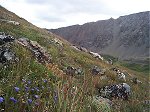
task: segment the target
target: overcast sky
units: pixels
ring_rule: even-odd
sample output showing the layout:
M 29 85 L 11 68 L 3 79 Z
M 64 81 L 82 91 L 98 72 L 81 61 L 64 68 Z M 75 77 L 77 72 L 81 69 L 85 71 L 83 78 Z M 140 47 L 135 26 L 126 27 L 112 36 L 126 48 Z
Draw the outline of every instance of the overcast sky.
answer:
M 94 21 L 107 19 L 112 18 L 110 17 L 116 18 L 120 16 L 139 12 L 146 11 L 150 11 L 150 0 L 0 0 L 0 5 L 1 5 L 11 11 L 31 22 L 36 25 L 43 28 L 55 28 L 67 26 L 77 24 L 82 24 L 88 22 L 92 22 Z

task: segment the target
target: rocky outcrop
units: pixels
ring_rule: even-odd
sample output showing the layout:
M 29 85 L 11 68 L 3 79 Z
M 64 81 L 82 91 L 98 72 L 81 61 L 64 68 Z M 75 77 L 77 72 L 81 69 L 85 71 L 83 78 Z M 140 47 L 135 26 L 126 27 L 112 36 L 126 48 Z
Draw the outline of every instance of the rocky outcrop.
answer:
M 18 40 L 16 39 L 15 43 L 16 42 L 25 47 L 29 49 L 33 54 L 38 61 L 39 62 L 43 64 L 50 63 L 51 63 L 51 57 L 46 50 L 35 41 L 30 40 L 27 38 L 19 38 Z M 16 53 L 11 50 L 11 44 L 10 44 L 12 41 L 13 43 L 15 39 L 14 37 L 10 35 L 6 35 L 4 32 L 0 32 L 0 63 L 5 64 L 3 63 L 9 62 L 13 62 L 18 60 L 18 59 L 15 54 Z
M 113 85 L 109 86 L 106 86 L 100 89 L 99 92 L 101 96 L 109 98 L 120 98 L 126 100 L 128 100 L 129 97 L 131 92 L 131 87 L 126 83 L 122 83 L 120 84 Z
M 4 64 L 8 62 L 13 62 L 18 60 L 18 59 L 15 54 L 12 50 L 11 47 L 10 42 L 13 42 L 15 39 L 13 36 L 5 34 L 4 32 L 0 32 L 0 64 Z
M 0 32 L 0 45 L 2 45 L 6 43 L 14 41 L 16 39 L 14 37 L 10 35 L 6 35 L 4 32 Z
M 120 58 L 121 59 L 131 59 L 129 58 L 138 59 L 144 59 L 148 57 L 149 55 L 149 43 L 150 35 L 149 37 L 150 27 L 150 13 L 148 10 L 147 12 L 143 12 L 124 16 L 122 16 L 117 19 L 115 19 L 111 18 L 107 20 L 103 20 L 95 22 L 88 23 L 81 25 L 76 25 L 72 26 L 48 30 L 62 37 L 72 43 L 78 46 L 82 46 L 88 49 L 88 50 L 102 54 L 105 54 Z
M 27 38 L 19 38 L 17 42 L 23 46 L 28 48 L 33 54 L 39 62 L 44 64 L 47 63 L 51 63 L 51 57 L 46 50 L 35 41 L 32 41 Z

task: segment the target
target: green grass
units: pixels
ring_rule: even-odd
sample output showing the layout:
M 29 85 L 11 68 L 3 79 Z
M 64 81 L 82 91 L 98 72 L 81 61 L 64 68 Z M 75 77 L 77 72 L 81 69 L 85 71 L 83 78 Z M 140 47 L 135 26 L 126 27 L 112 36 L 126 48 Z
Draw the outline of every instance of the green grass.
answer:
M 150 66 L 145 64 L 129 63 L 125 62 L 121 62 L 120 65 L 126 67 L 130 69 L 144 74 L 149 75 L 150 70 Z

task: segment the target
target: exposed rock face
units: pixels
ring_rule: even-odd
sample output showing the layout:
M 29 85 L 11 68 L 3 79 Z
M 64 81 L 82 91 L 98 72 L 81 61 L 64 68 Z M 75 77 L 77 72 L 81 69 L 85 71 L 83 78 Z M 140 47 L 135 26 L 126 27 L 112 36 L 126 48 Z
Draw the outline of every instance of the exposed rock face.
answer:
M 150 29 L 150 13 L 148 10 L 147 12 L 143 12 L 119 17 L 118 19 L 114 19 L 112 18 L 108 20 L 103 20 L 95 22 L 88 23 L 81 25 L 77 25 L 66 27 L 55 29 L 49 30 L 52 32 L 58 35 L 59 35 L 65 39 L 78 46 L 82 46 L 92 51 L 99 53 L 106 54 L 117 57 L 121 59 L 131 59 L 129 58 L 137 59 L 141 59 L 145 58 L 149 56 L 149 46 L 150 35 L 149 37 Z

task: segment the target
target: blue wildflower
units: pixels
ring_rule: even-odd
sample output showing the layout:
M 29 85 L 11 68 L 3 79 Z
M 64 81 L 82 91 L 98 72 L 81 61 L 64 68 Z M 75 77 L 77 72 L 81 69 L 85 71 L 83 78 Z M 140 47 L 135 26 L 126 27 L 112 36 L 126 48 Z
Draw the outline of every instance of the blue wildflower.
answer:
M 9 99 L 15 103 L 17 103 L 17 100 L 13 97 L 12 97 Z
M 19 87 L 14 87 L 15 91 L 17 92 L 21 89 Z
M 38 95 L 34 95 L 34 96 L 37 100 L 39 97 Z
M 4 98 L 2 97 L 0 97 L 0 102 L 1 104 L 4 100 Z
M 32 103 L 32 99 L 28 99 L 28 103 L 31 104 Z

